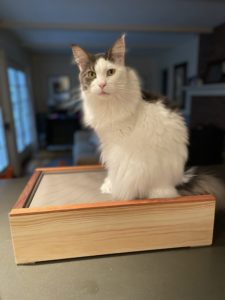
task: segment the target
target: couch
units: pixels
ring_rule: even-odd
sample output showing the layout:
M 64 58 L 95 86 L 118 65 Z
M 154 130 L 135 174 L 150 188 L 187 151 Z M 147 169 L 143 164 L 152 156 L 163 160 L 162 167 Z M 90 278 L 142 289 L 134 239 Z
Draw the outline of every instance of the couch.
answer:
M 72 152 L 73 160 L 73 164 L 76 165 L 88 165 L 99 164 L 100 162 L 99 142 L 98 138 L 95 133 L 91 130 L 79 130 L 74 133 L 74 140 Z

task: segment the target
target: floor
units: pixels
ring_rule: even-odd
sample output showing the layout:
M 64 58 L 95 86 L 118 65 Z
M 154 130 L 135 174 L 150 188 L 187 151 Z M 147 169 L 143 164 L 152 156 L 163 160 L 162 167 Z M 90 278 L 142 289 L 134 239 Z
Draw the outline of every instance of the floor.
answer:
M 64 166 L 68 166 L 73 165 L 72 156 L 72 150 L 61 150 L 55 151 L 45 150 L 41 150 L 31 161 L 30 160 L 26 166 L 25 165 L 24 175 L 28 175 L 32 174 L 35 169 L 35 168 L 44 167 L 51 167 Z

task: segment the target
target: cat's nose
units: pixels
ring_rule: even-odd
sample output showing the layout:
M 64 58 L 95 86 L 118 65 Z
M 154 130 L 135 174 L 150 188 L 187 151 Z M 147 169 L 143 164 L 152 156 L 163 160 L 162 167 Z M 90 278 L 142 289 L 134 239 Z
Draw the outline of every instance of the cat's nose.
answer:
M 99 85 L 98 86 L 102 89 L 106 86 L 106 82 L 101 82 L 97 84 Z

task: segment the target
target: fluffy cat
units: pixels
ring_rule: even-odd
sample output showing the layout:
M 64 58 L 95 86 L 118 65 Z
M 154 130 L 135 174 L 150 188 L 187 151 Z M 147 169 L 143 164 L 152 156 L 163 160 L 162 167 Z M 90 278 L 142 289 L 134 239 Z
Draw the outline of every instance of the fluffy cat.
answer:
M 168 105 L 163 97 L 158 97 L 142 92 L 139 79 L 135 71 L 125 65 L 125 38 L 123 34 L 105 54 L 91 55 L 77 45 L 72 46 L 73 55 L 80 71 L 79 75 L 84 113 L 84 121 L 96 131 L 101 143 L 101 158 L 108 171 L 108 175 L 101 188 L 102 192 L 112 194 L 113 198 L 122 199 L 175 197 L 179 195 L 213 193 L 217 192 L 222 193 L 222 187 L 217 180 L 207 175 L 196 176 L 196 169 L 184 171 L 187 158 L 188 133 L 183 118 L 179 112 Z

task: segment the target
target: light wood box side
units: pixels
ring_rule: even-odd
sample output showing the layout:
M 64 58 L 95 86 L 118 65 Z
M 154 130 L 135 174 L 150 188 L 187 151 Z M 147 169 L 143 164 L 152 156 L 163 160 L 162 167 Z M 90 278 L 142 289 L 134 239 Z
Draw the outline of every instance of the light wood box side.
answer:
M 14 207 L 9 214 L 10 225 L 16 262 L 20 264 L 51 260 L 87 256 L 167 248 L 210 245 L 212 243 L 215 207 L 215 199 L 212 195 L 190 196 L 181 197 L 170 199 L 148 199 L 124 201 L 115 201 L 77 204 L 35 208 L 25 207 L 25 205 L 38 187 L 42 174 L 54 172 L 78 172 L 100 170 L 104 167 L 97 166 L 48 168 L 37 169 L 29 181 Z
M 179 247 L 211 245 L 212 241 L 215 205 L 215 200 L 213 196 L 209 195 L 203 196 L 193 196 L 181 197 L 174 199 L 162 199 L 126 201 L 126 202 L 99 203 L 88 205 L 77 205 L 66 207 L 61 207 L 41 209 L 15 209 L 10 215 L 10 222 L 16 261 L 18 264 L 49 260 L 107 254 L 158 249 Z

